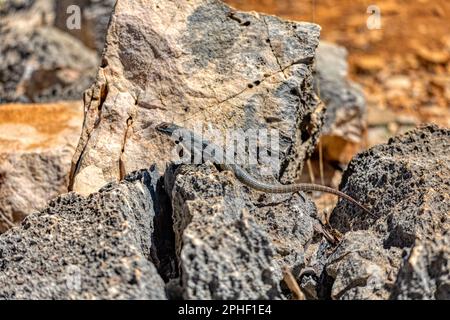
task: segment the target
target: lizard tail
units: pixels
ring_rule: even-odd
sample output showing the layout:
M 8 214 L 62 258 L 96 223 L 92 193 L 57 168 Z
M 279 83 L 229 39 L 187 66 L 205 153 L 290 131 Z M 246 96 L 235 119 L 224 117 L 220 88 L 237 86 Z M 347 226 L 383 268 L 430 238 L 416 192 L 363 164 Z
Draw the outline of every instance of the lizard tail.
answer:
M 333 194 L 346 200 L 354 204 L 376 219 L 380 218 L 379 217 L 373 213 L 366 207 L 348 195 L 342 192 L 326 186 L 307 184 L 298 184 L 303 187 L 301 188 L 302 190 L 311 191 L 316 191 Z

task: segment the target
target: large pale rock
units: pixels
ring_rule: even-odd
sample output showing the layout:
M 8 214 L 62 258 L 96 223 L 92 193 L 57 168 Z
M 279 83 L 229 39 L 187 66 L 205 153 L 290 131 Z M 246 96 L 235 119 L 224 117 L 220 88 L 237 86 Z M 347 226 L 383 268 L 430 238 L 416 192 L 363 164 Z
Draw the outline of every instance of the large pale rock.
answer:
M 321 126 L 321 109 L 312 88 L 312 67 L 320 28 L 314 24 L 289 22 L 270 16 L 235 11 L 218 0 L 170 1 L 118 1 L 114 12 L 106 39 L 106 46 L 96 82 L 85 94 L 86 117 L 80 142 L 73 161 L 71 186 L 80 193 L 92 192 L 92 181 L 104 182 L 118 180 L 129 172 L 156 162 L 160 168 L 170 159 L 171 147 L 166 139 L 151 128 L 162 121 L 175 122 L 186 127 L 192 127 L 200 122 L 210 124 L 223 132 L 226 128 L 272 128 L 280 130 L 282 166 L 279 175 L 283 181 L 292 180 L 306 155 L 313 151 Z
M 304 246 L 312 239 L 314 232 L 313 228 L 315 209 L 311 202 L 302 200 L 300 196 L 284 197 L 269 200 L 259 197 L 251 191 L 235 182 L 234 178 L 226 173 L 219 173 L 213 166 L 203 165 L 199 167 L 189 166 L 169 169 L 165 175 L 167 191 L 171 194 L 173 213 L 173 219 L 177 254 L 179 258 L 181 277 L 181 290 L 184 298 L 191 299 L 274 299 L 283 297 L 280 287 L 283 266 L 298 272 L 304 264 L 303 258 Z
M 119 184 L 110 184 L 97 193 L 85 198 L 74 193 L 65 194 L 50 202 L 48 207 L 39 213 L 28 216 L 21 226 L 15 228 L 0 236 L 0 299 L 166 299 L 164 284 L 150 258 L 154 244 L 152 240 L 157 198 L 155 198 L 155 182 L 152 172 L 145 170 L 134 174 Z
M 4 231 L 14 223 L 19 222 L 30 213 L 43 209 L 49 200 L 67 191 L 71 159 L 78 141 L 83 119 L 82 102 L 66 102 L 68 103 L 51 104 L 23 105 L 17 104 L 0 106 L 0 233 Z
M 321 41 L 317 49 L 316 68 L 316 86 L 320 97 L 327 107 L 325 117 L 323 130 L 321 138 L 324 156 L 328 161 L 337 161 L 343 163 L 348 163 L 361 145 L 366 125 L 366 106 L 364 94 L 360 86 L 348 79 L 348 72 L 347 53 L 346 49 L 335 44 Z

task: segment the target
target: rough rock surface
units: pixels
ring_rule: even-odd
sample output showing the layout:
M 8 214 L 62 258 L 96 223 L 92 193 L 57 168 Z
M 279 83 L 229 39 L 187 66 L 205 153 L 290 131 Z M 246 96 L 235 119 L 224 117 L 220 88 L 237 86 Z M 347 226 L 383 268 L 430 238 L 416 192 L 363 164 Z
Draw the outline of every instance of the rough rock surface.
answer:
M 0 298 L 9 299 L 165 299 L 164 284 L 155 267 L 149 260 L 152 245 L 153 221 L 155 213 L 153 204 L 154 182 L 151 172 L 145 170 L 129 177 L 123 182 L 106 186 L 101 191 L 86 198 L 74 193 L 66 194 L 52 201 L 46 209 L 38 213 L 28 216 L 21 226 L 15 228 L 0 236 Z
M 408 257 L 405 260 L 399 272 L 396 284 L 396 289 L 394 294 L 394 298 L 399 299 L 427 299 L 450 300 L 450 232 L 443 235 L 437 235 L 433 240 L 417 241 L 411 250 Z
M 106 33 L 110 19 L 116 0 L 87 0 L 79 1 L 75 4 L 73 0 L 57 0 L 55 3 L 55 26 L 70 34 L 84 43 L 87 47 L 96 50 L 100 55 L 104 47 Z M 67 19 L 69 19 L 73 13 L 71 10 L 68 14 L 67 9 L 74 4 L 79 5 L 81 16 L 81 29 L 67 29 Z
M 0 102 L 42 102 L 62 100 L 71 100 L 80 99 L 84 90 L 92 83 L 97 65 L 96 53 L 85 48 L 79 41 L 53 27 L 43 27 L 35 29 L 26 30 L 14 28 L 2 33 L 2 45 L 0 49 L 0 59 L 2 63 L 0 67 Z
M 332 297 L 344 299 L 374 299 L 390 297 L 395 288 L 396 274 L 402 263 L 402 250 L 409 250 L 415 242 L 430 241 L 441 242 L 435 239 L 436 234 L 442 234 L 449 230 L 448 214 L 450 210 L 450 183 L 448 179 L 450 175 L 449 158 L 450 131 L 430 125 L 419 128 L 403 135 L 393 138 L 386 144 L 377 146 L 360 154 L 353 159 L 343 177 L 341 189 L 371 208 L 372 212 L 378 215 L 378 219 L 371 218 L 356 209 L 341 201 L 335 209 L 330 220 L 331 225 L 345 235 L 345 241 L 341 243 L 336 253 L 331 256 L 327 263 L 327 273 L 335 279 L 332 288 Z M 431 275 L 432 280 L 426 283 L 431 289 L 423 293 L 423 297 L 429 296 L 437 282 L 442 280 L 437 276 Z M 443 262 L 444 271 L 441 279 L 448 277 L 449 271 L 448 266 Z M 412 251 L 413 260 L 416 259 L 418 249 Z M 407 293 L 398 293 L 399 297 L 411 296 Z M 434 266 L 427 266 L 423 268 L 434 268 Z
M 81 130 L 83 114 L 81 101 L 55 104 L 17 105 L 0 105 L 0 234 L 14 223 L 20 222 L 28 214 L 41 210 L 46 206 L 48 201 L 67 191 L 71 161 Z
M 269 195 L 253 191 L 245 187 L 244 191 L 249 193 L 250 212 L 264 231 L 268 234 L 270 240 L 275 249 L 275 260 L 280 268 L 288 267 L 294 276 L 298 277 L 301 271 L 305 266 L 305 250 L 315 234 L 314 226 L 320 222 L 317 219 L 317 210 L 313 202 L 305 194 L 283 195 Z
M 334 279 L 331 294 L 332 299 L 354 300 L 355 299 L 388 299 L 393 288 L 396 274 L 398 269 L 398 264 L 401 259 L 402 250 L 394 247 L 384 250 L 382 241 L 372 233 L 365 231 L 347 232 L 337 248 L 329 257 L 326 264 L 326 274 Z
M 341 201 L 332 216 L 331 224 L 341 232 L 360 230 L 371 230 L 382 237 L 383 245 L 387 248 L 394 246 L 399 248 L 410 247 L 414 244 L 415 239 L 432 239 L 436 233 L 442 233 L 450 227 L 448 216 L 450 209 L 450 155 L 448 151 L 450 147 L 450 130 L 431 125 L 416 129 L 405 134 L 393 138 L 386 144 L 377 146 L 361 153 L 353 159 L 343 176 L 341 189 L 371 208 L 372 212 L 381 217 L 375 221 L 371 218 L 366 216 L 356 209 Z
M 348 163 L 361 144 L 361 140 L 364 135 L 365 125 L 366 104 L 364 94 L 361 87 L 348 79 L 348 75 L 347 52 L 345 48 L 325 41 L 321 41 L 317 49 L 316 64 L 316 71 L 315 84 L 320 97 L 327 107 L 325 114 L 323 131 L 321 135 L 321 139 L 325 158 L 330 161 L 338 161 L 341 163 Z
M 228 128 L 271 128 L 280 129 L 282 162 L 280 175 L 283 181 L 291 180 L 301 166 L 305 155 L 313 151 L 321 126 L 321 110 L 312 87 L 313 60 L 318 42 L 320 28 L 314 24 L 289 22 L 270 16 L 235 11 L 218 0 L 166 1 L 120 1 L 116 6 L 106 39 L 106 45 L 96 83 L 87 92 L 85 99 L 87 115 L 78 149 L 73 161 L 72 184 L 74 190 L 84 193 L 89 181 L 98 181 L 97 188 L 105 182 L 118 180 L 128 172 L 156 163 L 161 168 L 171 158 L 167 140 L 150 128 L 162 121 L 176 122 L 186 127 L 192 127 L 200 122 L 210 124 L 220 130 Z
M 266 199 L 255 200 L 251 191 L 237 183 L 235 178 L 224 172 L 220 173 L 212 166 L 206 164 L 199 167 L 183 166 L 166 173 L 166 186 L 171 194 L 176 245 L 181 271 L 181 290 L 185 299 L 275 299 L 283 297 L 280 287 L 282 276 L 281 268 L 300 269 L 303 265 L 303 247 L 312 237 L 314 220 L 310 215 L 315 214 L 315 209 L 312 204 L 295 197 L 288 199 L 279 199 L 273 203 L 268 203 Z M 292 206 L 289 215 L 282 206 Z
M 329 299 L 331 296 L 331 292 L 332 278 L 326 274 L 325 269 L 328 258 L 334 251 L 335 247 L 325 238 L 321 236 L 318 240 L 316 236 L 305 247 L 305 267 L 297 277 L 298 283 L 306 298 L 311 300 L 324 299 Z
M 279 284 L 282 275 L 276 273 L 276 267 L 273 262 L 274 250 L 265 232 L 259 227 L 254 218 L 250 215 L 239 189 L 230 178 L 222 174 L 218 175 L 212 167 L 202 166 L 200 170 L 196 172 L 194 167 L 183 167 L 176 173 L 173 187 L 166 183 L 171 191 L 176 248 L 181 270 L 181 283 L 184 299 L 275 299 L 281 297 L 281 290 Z
M 82 96 L 83 91 L 91 85 L 95 77 L 98 61 L 96 53 L 85 46 L 77 39 L 53 27 L 55 13 L 53 1 L 43 0 L 38 0 L 22 4 L 8 1 L 6 5 L 9 9 L 14 8 L 2 17 L 0 21 L 0 33 L 2 40 L 0 48 L 0 59 L 2 63 L 0 67 L 0 103 L 9 102 L 42 102 L 66 100 L 79 100 Z

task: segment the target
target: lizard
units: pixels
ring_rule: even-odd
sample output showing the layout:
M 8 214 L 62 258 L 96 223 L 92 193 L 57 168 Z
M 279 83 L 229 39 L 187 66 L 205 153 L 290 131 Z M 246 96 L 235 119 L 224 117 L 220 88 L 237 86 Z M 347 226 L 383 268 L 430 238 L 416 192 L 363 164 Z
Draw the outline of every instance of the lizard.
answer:
M 275 194 L 280 194 L 317 191 L 332 194 L 344 199 L 354 204 L 373 217 L 378 219 L 378 216 L 373 213 L 367 208 L 359 202 L 348 195 L 342 192 L 326 186 L 310 183 L 301 183 L 285 185 L 281 184 L 279 185 L 271 184 L 260 181 L 252 176 L 243 168 L 236 164 L 223 163 L 217 159 L 223 159 L 222 155 L 216 152 L 221 149 L 216 146 L 209 148 L 213 144 L 190 131 L 173 123 L 162 122 L 156 126 L 156 130 L 161 133 L 170 137 L 175 136 L 175 143 L 180 144 L 184 149 L 192 154 L 195 152 L 202 154 L 204 160 L 209 160 L 222 170 L 232 172 L 238 181 L 251 188 L 260 192 Z M 190 150 L 196 148 L 200 147 L 203 150 Z M 214 154 L 207 150 L 215 150 Z M 186 141 L 188 137 L 191 141 Z

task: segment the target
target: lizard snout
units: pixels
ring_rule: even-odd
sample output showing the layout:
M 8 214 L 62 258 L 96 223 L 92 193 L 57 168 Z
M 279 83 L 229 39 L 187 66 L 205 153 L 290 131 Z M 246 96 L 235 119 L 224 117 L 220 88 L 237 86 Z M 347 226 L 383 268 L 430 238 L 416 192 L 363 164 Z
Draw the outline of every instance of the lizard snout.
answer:
M 172 135 L 174 131 L 178 129 L 179 128 L 177 125 L 170 123 L 166 122 L 162 122 L 155 127 L 156 130 L 167 135 Z

